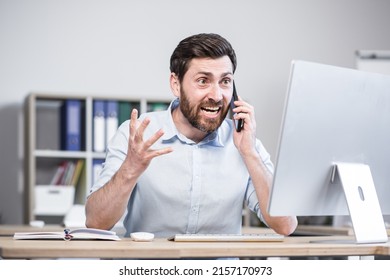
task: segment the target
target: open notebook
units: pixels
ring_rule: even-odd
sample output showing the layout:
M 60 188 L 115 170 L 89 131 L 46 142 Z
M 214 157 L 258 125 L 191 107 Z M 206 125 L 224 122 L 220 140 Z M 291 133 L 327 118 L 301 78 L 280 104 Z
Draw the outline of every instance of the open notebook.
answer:
M 116 241 L 121 239 L 117 236 L 116 232 L 112 231 L 90 228 L 79 228 L 71 230 L 65 229 L 62 233 L 61 231 L 57 232 L 18 232 L 14 233 L 13 239 L 20 240 L 33 240 L 35 239 L 40 240 L 45 239 L 62 240 L 60 239 L 67 240 L 112 240 Z

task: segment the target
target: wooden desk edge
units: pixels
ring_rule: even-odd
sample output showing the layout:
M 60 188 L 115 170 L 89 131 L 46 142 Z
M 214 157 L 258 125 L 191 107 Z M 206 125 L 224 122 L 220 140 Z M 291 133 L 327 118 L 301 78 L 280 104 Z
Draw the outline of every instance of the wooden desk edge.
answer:
M 0 257 L 10 259 L 44 259 L 67 258 L 91 258 L 114 259 L 165 259 L 198 258 L 237 257 L 283 257 L 306 256 L 355 256 L 390 255 L 390 243 L 378 244 L 330 243 L 309 243 L 314 240 L 338 240 L 343 239 L 351 241 L 353 237 L 345 236 L 328 236 L 326 237 L 286 237 L 285 241 L 281 242 L 218 242 L 214 243 L 208 242 L 174 242 L 163 239 L 156 239 L 151 242 L 135 242 L 128 238 L 118 241 L 92 241 L 14 240 L 10 237 L 0 237 Z

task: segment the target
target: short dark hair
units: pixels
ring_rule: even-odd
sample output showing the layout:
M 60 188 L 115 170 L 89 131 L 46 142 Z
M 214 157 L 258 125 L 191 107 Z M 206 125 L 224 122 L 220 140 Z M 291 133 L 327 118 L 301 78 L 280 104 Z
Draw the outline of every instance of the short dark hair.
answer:
M 189 62 L 194 58 L 219 58 L 227 55 L 230 59 L 232 63 L 233 69 L 233 73 L 235 72 L 237 65 L 236 56 L 234 50 L 231 45 L 226 39 L 221 36 L 217 34 L 209 33 L 200 33 L 202 34 L 193 35 L 182 40 L 175 49 L 171 57 L 170 62 L 170 71 L 176 74 L 180 82 L 183 80 L 184 76 L 188 69 Z

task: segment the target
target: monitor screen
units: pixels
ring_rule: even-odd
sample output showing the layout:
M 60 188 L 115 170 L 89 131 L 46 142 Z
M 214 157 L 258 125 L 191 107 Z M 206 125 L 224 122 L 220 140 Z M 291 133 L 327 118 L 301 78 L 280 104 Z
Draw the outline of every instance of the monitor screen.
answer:
M 342 185 L 331 181 L 333 168 L 337 162 L 362 164 L 369 166 L 382 213 L 390 215 L 390 76 L 311 62 L 303 61 L 294 61 L 292 65 L 280 135 L 275 167 L 274 179 L 271 193 L 269 209 L 271 215 L 321 216 L 336 215 L 350 215 Z M 361 219 L 370 219 L 370 213 L 366 213 Z

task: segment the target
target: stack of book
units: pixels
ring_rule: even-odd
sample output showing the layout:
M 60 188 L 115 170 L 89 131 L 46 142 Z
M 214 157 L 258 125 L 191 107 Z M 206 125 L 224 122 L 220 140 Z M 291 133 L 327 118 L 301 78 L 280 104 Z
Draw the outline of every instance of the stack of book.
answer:
M 78 161 L 74 161 L 68 160 L 64 161 L 58 166 L 56 171 L 50 183 L 50 185 L 66 185 L 77 186 L 78 181 L 79 181 L 82 169 L 84 165 L 84 160 L 80 159 L 76 160 Z

